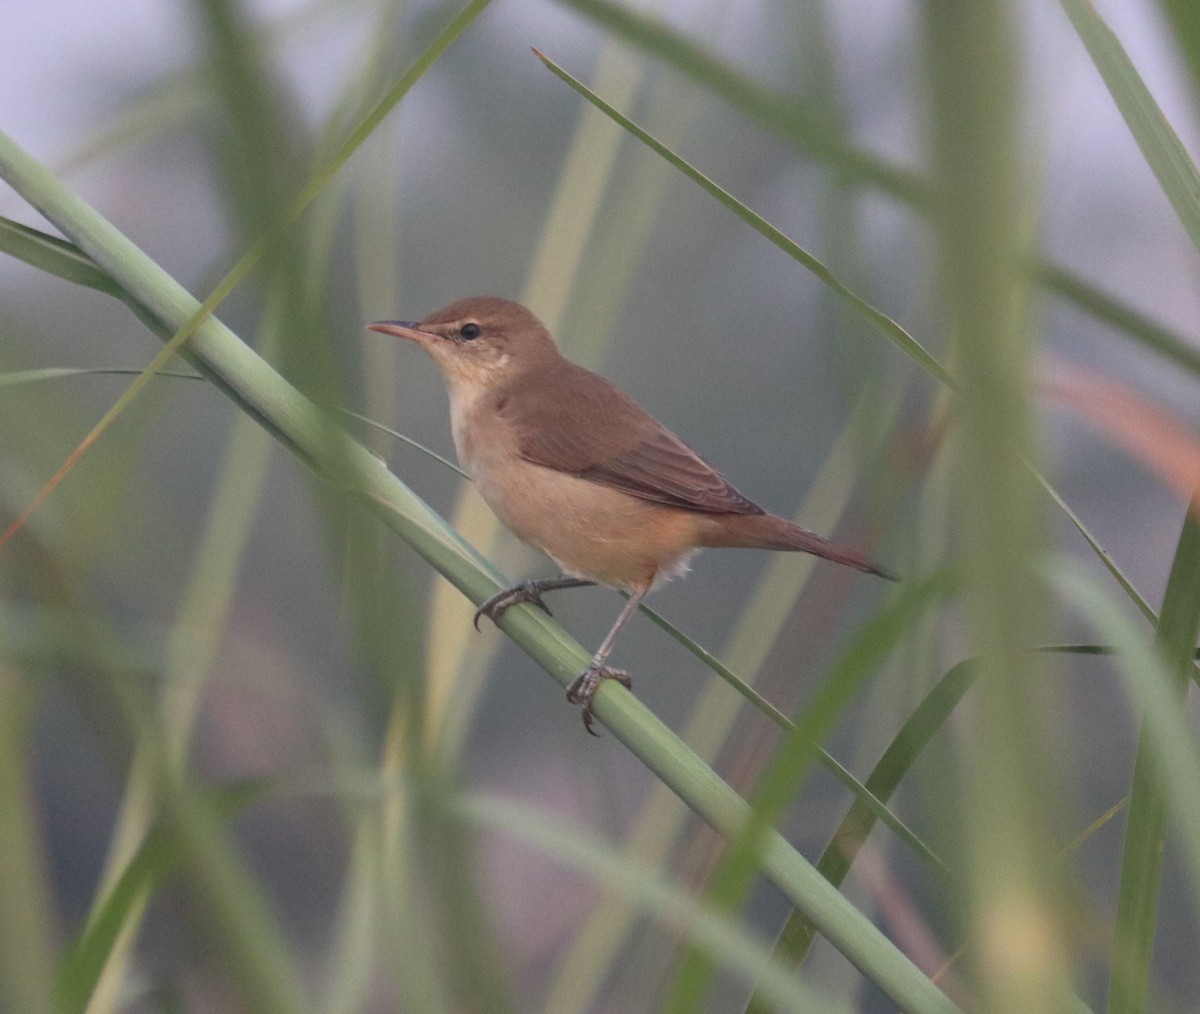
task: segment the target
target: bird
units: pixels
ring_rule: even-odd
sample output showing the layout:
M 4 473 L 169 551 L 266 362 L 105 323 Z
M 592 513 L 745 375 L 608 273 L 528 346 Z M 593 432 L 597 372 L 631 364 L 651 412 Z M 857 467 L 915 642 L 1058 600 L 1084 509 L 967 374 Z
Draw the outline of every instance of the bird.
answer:
M 448 390 L 453 440 L 459 462 L 497 518 L 518 538 L 550 557 L 562 572 L 558 577 L 525 581 L 499 592 L 479 605 L 473 621 L 477 630 L 482 616 L 497 622 L 508 609 L 527 602 L 548 612 L 543 592 L 600 584 L 628 594 L 627 602 L 588 664 L 567 689 L 567 700 L 581 707 L 585 729 L 594 735 L 593 702 L 599 686 L 609 679 L 631 687 L 629 674 L 606 664 L 616 641 L 649 591 L 685 572 L 695 551 L 715 546 L 804 552 L 894 581 L 896 576 L 855 549 L 838 545 L 762 508 L 740 492 L 713 467 L 613 383 L 563 356 L 547 328 L 527 307 L 507 298 L 483 296 L 459 299 L 417 321 L 376 321 L 367 329 L 417 343 L 439 367 Z

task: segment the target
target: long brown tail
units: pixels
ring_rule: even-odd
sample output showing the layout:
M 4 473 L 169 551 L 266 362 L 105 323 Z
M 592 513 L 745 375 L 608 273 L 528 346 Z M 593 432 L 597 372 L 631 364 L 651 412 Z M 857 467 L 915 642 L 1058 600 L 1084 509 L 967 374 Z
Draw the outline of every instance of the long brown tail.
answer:
M 858 551 L 829 541 L 788 520 L 771 514 L 749 515 L 722 514 L 710 517 L 703 545 L 717 547 L 758 548 L 762 549 L 806 552 L 822 558 L 894 581 L 899 579 L 895 574 L 880 566 Z

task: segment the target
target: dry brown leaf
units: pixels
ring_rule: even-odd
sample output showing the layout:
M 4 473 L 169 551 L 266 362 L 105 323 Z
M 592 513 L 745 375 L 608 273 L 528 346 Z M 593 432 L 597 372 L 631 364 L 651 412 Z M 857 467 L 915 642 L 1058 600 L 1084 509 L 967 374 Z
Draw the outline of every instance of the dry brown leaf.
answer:
M 1149 402 L 1145 397 L 1123 384 L 1104 375 L 1073 366 L 1057 366 L 1040 385 L 1050 399 L 1074 410 L 1192 503 L 1193 510 L 1200 514 L 1200 438 L 1171 413 Z

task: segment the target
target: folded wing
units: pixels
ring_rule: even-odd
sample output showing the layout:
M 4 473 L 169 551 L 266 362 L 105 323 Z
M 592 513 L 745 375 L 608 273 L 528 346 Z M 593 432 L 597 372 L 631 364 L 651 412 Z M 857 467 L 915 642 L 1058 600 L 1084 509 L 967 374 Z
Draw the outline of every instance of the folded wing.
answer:
M 528 461 L 593 481 L 650 501 L 707 513 L 763 514 L 764 510 L 737 491 L 724 477 L 614 385 L 564 359 L 561 367 L 516 384 L 502 397 L 498 411 L 519 426 L 521 455 Z M 548 397 L 543 385 L 552 385 L 554 397 Z

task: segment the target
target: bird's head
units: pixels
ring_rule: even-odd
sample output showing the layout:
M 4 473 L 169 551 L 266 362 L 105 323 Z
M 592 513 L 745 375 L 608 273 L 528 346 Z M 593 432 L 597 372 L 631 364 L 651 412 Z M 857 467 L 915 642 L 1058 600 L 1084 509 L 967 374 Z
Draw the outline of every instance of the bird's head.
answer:
M 507 380 L 521 371 L 558 356 L 558 351 L 548 331 L 532 312 L 515 301 L 491 296 L 459 299 L 418 321 L 382 321 L 368 324 L 370 330 L 411 340 L 422 346 L 437 363 L 451 388 L 462 385 L 490 387 Z

